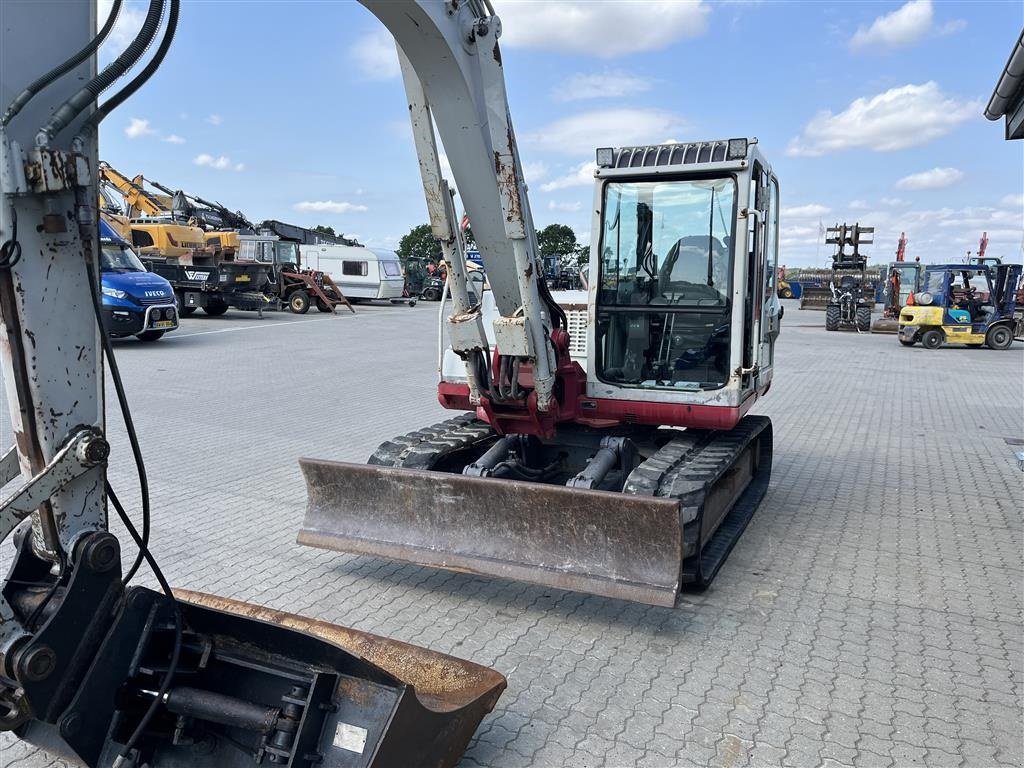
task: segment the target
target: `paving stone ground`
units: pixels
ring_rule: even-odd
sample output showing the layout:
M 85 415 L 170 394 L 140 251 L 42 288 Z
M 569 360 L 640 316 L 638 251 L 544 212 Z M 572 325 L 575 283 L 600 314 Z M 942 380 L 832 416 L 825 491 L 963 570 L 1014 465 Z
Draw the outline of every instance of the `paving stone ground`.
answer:
M 775 466 L 768 496 L 710 590 L 685 594 L 673 610 L 297 547 L 295 540 L 306 498 L 296 458 L 304 455 L 362 462 L 382 439 L 431 423 L 444 414 L 434 399 L 436 305 L 359 307 L 357 314 L 256 317 L 234 312 L 218 319 L 191 318 L 182 330 L 151 346 L 127 341 L 116 345 L 148 464 L 154 507 L 153 547 L 172 584 L 245 600 L 379 633 L 493 666 L 508 677 L 508 690 L 482 724 L 461 764 L 468 767 L 595 766 L 1018 766 L 1024 764 L 1022 744 L 1022 478 L 1005 438 L 1024 438 L 1022 400 L 1023 344 L 1008 351 L 902 348 L 893 336 L 824 332 L 822 313 L 800 312 L 788 301 L 773 388 L 755 411 L 773 417 L 776 437 Z M 112 480 L 122 499 L 134 496 L 133 470 L 119 418 L 111 406 Z M 0 743 L 0 765 L 24 768 L 65 764 L 6 736 Z M 12 442 L 5 407 L 0 425 L 4 447 Z

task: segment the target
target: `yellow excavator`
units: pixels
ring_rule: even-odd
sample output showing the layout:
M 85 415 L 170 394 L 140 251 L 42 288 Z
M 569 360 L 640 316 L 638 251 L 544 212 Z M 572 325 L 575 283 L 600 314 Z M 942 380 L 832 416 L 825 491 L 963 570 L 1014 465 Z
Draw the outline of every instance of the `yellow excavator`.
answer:
M 167 258 L 191 260 L 197 251 L 201 251 L 206 247 L 203 229 L 196 225 L 174 219 L 171 212 L 170 200 L 164 200 L 144 189 L 144 178 L 140 175 L 130 179 L 106 163 L 100 162 L 99 170 L 100 209 L 106 220 L 124 239 L 133 244 L 142 256 L 156 256 Z M 122 206 L 112 192 L 116 192 L 124 202 Z

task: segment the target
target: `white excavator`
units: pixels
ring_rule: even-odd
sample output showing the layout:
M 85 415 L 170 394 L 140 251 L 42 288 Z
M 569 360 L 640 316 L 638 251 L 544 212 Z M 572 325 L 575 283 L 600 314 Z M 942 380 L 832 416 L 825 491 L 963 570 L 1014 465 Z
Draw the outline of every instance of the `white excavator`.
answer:
M 671 606 L 682 582 L 709 583 L 768 486 L 772 442 L 768 419 L 744 415 L 771 383 L 773 342 L 780 326 L 773 279 L 778 239 L 778 184 L 753 139 L 598 149 L 587 321 L 568 317 L 544 287 L 526 190 L 505 96 L 498 18 L 488 0 L 363 0 L 398 43 L 431 223 L 444 248 L 454 308 L 446 324 L 449 347 L 438 394 L 443 404 L 466 414 L 380 445 L 367 466 L 304 460 L 310 498 L 301 541 Z M 160 68 L 177 26 L 181 0 L 151 0 L 139 34 L 116 60 L 97 74 L 96 52 L 122 6 L 117 0 L 99 32 L 93 2 L 69 3 L 56 15 L 42 3 L 5 3 L 0 73 L 0 270 L 0 360 L 16 444 L 0 458 L 0 485 L 15 489 L 0 502 L 0 540 L 11 539 L 16 552 L 0 592 L 0 729 L 87 766 L 453 766 L 506 685 L 495 670 L 384 638 L 210 595 L 171 590 L 149 546 L 148 480 L 113 352 L 99 325 L 96 126 Z M 104 394 L 105 368 L 109 373 L 141 482 L 140 527 L 109 484 Z M 450 190 L 439 172 L 432 115 L 447 152 L 485 264 L 491 291 L 470 285 Z M 106 524 L 113 507 L 139 554 L 123 573 L 120 542 Z M 587 329 L 586 369 L 570 357 L 570 321 Z M 151 60 L 113 96 L 98 101 L 153 46 Z M 143 562 L 155 573 L 160 592 L 131 583 Z
M 500 47 L 501 23 L 487 1 L 366 4 L 396 38 L 431 226 L 444 251 L 452 298 L 438 398 L 443 406 L 466 414 L 386 441 L 362 464 L 302 458 L 309 499 L 299 543 L 672 607 L 683 585 L 708 586 L 744 529 L 768 487 L 772 460 L 772 425 L 766 417 L 745 414 L 772 383 L 774 345 L 782 317 L 775 286 L 779 235 L 779 187 L 754 138 L 597 149 L 587 307 L 566 311 L 546 289 L 528 197 L 506 96 Z M 451 189 L 440 174 L 434 137 L 436 123 L 492 289 L 481 294 L 470 285 Z M 572 353 L 585 348 L 585 368 Z M 574 344 L 569 328 L 586 336 Z

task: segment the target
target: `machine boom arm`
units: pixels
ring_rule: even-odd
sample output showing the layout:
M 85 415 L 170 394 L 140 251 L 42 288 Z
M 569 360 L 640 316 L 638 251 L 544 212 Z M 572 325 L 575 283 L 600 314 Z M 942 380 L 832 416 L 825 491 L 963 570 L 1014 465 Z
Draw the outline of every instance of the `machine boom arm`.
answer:
M 431 155 L 433 125 L 437 127 L 469 218 L 501 318 L 494 325 L 500 354 L 531 363 L 538 410 L 550 409 L 556 361 L 550 335 L 558 310 L 546 297 L 538 255 L 537 241 L 507 101 L 499 43 L 501 22 L 481 0 L 396 3 L 385 0 L 360 0 L 393 34 L 406 66 L 405 78 L 411 106 L 418 102 L 417 92 L 422 91 L 422 108 L 429 109 L 434 121 L 421 119 L 414 108 L 411 114 L 434 234 L 442 235 L 446 228 L 439 225 L 450 217 L 445 208 L 449 203 L 439 176 L 431 171 L 438 164 Z M 469 371 L 468 353 L 488 348 L 485 339 L 463 339 Z M 461 305 L 462 291 L 456 287 L 456 314 L 463 314 L 471 308 Z M 451 272 L 456 281 L 464 266 Z M 460 260 L 454 250 L 445 255 Z

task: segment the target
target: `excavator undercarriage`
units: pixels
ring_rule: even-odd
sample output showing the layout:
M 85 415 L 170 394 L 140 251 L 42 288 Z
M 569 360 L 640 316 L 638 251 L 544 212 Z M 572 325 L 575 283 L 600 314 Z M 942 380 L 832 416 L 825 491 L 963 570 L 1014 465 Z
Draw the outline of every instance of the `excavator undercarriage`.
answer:
M 553 441 L 517 435 L 502 437 L 484 422 L 466 414 L 393 439 L 380 445 L 365 465 L 301 458 L 310 500 L 298 542 L 315 547 L 374 555 L 458 571 L 488 575 L 664 606 L 673 606 L 682 584 L 703 588 L 709 584 L 751 518 L 769 483 L 772 459 L 772 427 L 767 417 L 748 416 L 729 432 L 626 427 L 611 431 L 575 427 L 561 428 Z

